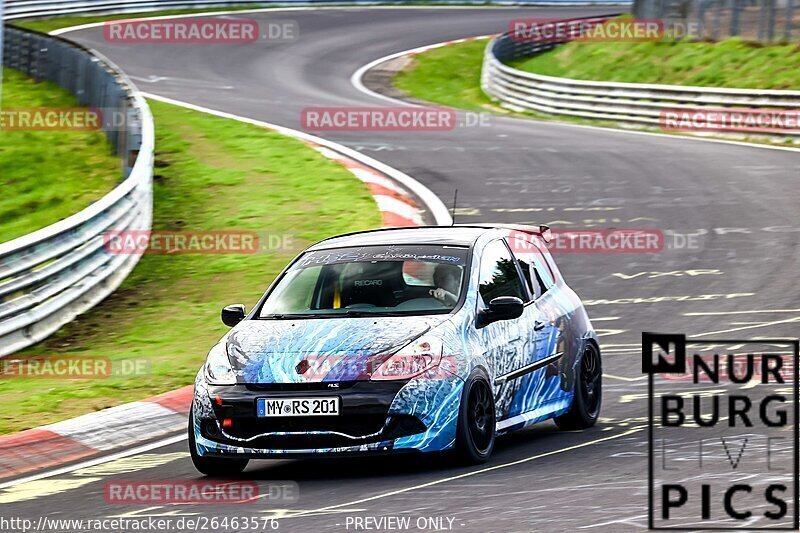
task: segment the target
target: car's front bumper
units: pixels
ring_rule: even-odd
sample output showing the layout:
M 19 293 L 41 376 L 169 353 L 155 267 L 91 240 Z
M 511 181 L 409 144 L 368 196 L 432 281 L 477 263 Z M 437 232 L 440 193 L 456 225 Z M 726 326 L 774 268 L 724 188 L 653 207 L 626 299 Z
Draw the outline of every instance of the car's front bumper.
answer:
M 403 451 L 439 451 L 451 448 L 455 444 L 456 426 L 463 381 L 455 377 L 444 379 L 413 379 L 405 381 L 326 383 L 214 386 L 208 385 L 200 372 L 195 384 L 193 428 L 198 455 L 268 458 L 278 455 L 303 456 L 326 454 L 346 455 Z M 338 396 L 341 400 L 341 413 L 337 416 L 260 418 L 256 416 L 256 403 L 259 398 L 297 397 Z M 227 428 L 221 422 L 226 419 L 230 421 Z

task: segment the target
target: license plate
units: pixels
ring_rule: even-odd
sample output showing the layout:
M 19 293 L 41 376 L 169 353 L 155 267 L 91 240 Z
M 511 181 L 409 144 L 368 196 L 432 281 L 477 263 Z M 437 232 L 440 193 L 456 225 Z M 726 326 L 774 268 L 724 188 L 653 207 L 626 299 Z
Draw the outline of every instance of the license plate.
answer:
M 259 398 L 257 401 L 257 417 L 263 417 L 315 416 L 335 416 L 340 414 L 340 402 L 338 397 L 316 397 L 312 398 Z

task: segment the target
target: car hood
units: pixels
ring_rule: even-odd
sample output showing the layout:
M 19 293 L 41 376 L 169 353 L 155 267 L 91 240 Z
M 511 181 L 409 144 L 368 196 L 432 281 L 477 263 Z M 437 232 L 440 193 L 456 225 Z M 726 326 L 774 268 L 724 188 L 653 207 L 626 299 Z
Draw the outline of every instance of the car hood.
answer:
M 294 383 L 332 381 L 347 381 L 363 378 L 364 371 L 385 355 L 399 348 L 448 318 L 444 316 L 306 319 L 300 320 L 245 320 L 232 330 L 227 339 L 227 349 L 231 363 L 241 382 L 255 384 Z

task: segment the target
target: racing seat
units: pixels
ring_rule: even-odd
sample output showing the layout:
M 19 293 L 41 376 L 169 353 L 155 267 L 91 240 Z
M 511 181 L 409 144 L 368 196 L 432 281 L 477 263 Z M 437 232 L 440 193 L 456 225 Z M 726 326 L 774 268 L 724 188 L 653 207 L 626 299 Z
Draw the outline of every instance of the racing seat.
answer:
M 342 282 L 342 307 L 350 307 L 358 305 L 381 307 L 395 307 L 398 302 L 397 294 L 401 294 L 404 284 L 402 272 L 402 262 L 381 261 L 374 263 L 361 263 L 360 267 L 344 276 Z

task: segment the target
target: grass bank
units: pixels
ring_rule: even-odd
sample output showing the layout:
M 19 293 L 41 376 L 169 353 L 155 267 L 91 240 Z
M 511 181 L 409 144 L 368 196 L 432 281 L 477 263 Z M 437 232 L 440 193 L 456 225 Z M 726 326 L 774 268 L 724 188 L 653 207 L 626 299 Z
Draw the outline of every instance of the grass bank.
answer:
M 380 226 L 380 215 L 366 187 L 343 167 L 327 159 L 300 142 L 263 129 L 156 102 L 151 102 L 156 124 L 157 165 L 154 196 L 154 228 L 164 230 L 249 230 L 290 236 L 294 248 L 250 255 L 145 255 L 123 285 L 103 303 L 22 355 L 109 357 L 116 366 L 123 360 L 144 363 L 146 374 L 87 380 L 13 379 L 0 380 L 0 403 L 15 406 L 0 414 L 0 433 L 12 432 L 142 398 L 191 383 L 209 348 L 227 330 L 218 317 L 223 304 L 241 302 L 251 306 L 278 272 L 295 253 L 296 249 L 333 234 Z
M 483 94 L 480 84 L 483 55 L 488 39 L 481 39 L 435 48 L 415 55 L 411 67 L 397 73 L 393 81 L 396 87 L 414 97 L 452 107 L 473 110 L 483 110 L 491 105 L 490 100 Z
M 4 242 L 42 228 L 80 211 L 112 189 L 121 176 L 121 167 L 103 133 L 98 131 L 27 131 L 4 129 L 0 126 L 0 185 L 3 193 L 0 197 L 0 242 Z M 3 68 L 2 99 L 3 108 L 77 108 L 77 102 L 70 93 L 51 83 L 37 83 L 16 71 Z
M 545 54 L 512 62 L 515 68 L 546 75 L 587 80 L 771 89 L 800 89 L 800 44 L 764 46 L 729 38 L 723 42 L 671 43 L 570 43 Z M 393 81 L 395 86 L 415 98 L 447 106 L 477 111 L 509 112 L 492 103 L 480 90 L 480 76 L 484 51 L 489 40 L 476 40 L 440 47 L 415 55 L 410 67 L 396 75 Z M 612 123 L 565 117 L 561 119 L 573 122 L 608 125 Z M 544 114 L 528 113 L 539 118 L 553 118 Z
M 733 38 L 717 42 L 570 43 L 555 50 L 535 57 L 515 61 L 510 65 L 522 70 L 539 74 L 585 80 L 757 89 L 800 90 L 800 44 L 786 44 L 762 45 Z

